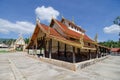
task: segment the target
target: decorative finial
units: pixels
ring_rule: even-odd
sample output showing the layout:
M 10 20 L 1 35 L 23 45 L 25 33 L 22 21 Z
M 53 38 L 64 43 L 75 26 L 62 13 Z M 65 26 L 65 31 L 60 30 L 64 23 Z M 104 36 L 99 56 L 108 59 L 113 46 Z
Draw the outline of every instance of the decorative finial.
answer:
M 65 19 L 63 15 L 62 14 L 62 19 Z
M 95 39 L 94 37 L 95 42 L 98 42 L 98 34 L 96 32 Z
M 40 20 L 38 16 L 36 16 L 36 22 L 39 22 L 40 24 Z
M 54 16 L 52 14 L 52 19 L 54 19 Z
M 72 23 L 74 23 L 74 15 L 72 18 Z

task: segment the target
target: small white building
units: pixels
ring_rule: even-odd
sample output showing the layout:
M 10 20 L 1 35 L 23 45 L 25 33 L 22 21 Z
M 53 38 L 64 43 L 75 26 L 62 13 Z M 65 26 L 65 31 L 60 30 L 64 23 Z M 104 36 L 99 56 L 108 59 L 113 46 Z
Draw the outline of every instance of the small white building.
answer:
M 22 36 L 21 36 L 15 41 L 14 45 L 14 49 L 18 51 L 25 51 L 25 49 L 26 45 L 24 40 Z

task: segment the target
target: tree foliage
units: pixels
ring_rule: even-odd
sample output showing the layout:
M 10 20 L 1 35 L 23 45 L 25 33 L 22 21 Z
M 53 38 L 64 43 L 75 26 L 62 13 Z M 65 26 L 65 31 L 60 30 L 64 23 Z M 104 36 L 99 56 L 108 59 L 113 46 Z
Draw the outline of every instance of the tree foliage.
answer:
M 107 41 L 98 43 L 100 44 L 107 47 L 112 48 L 120 48 L 120 42 L 118 41 L 109 40 Z
M 9 46 L 17 40 L 15 39 L 4 39 L 0 38 L 0 43 L 3 43 Z M 29 42 L 29 38 L 26 38 L 24 39 L 26 44 L 30 43 Z
M 120 16 L 119 16 L 112 22 L 115 24 L 119 25 L 119 29 L 120 27 Z M 119 32 L 119 44 L 120 42 L 120 30 Z
M 29 42 L 29 38 L 26 38 L 24 39 L 26 44 L 30 43 Z
M 15 39 L 4 39 L 0 38 L 0 43 L 3 43 L 7 45 L 11 45 L 12 42 L 15 42 Z
M 119 16 L 112 22 L 115 24 L 119 25 L 120 27 L 120 16 Z

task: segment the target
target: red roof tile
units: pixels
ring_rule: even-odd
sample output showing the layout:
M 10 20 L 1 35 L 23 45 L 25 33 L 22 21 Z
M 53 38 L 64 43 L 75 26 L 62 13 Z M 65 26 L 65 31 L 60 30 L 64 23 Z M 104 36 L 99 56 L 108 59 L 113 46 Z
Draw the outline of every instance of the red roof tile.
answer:
M 92 41 L 94 40 L 90 39 L 85 33 L 84 38 L 86 40 Z
M 56 20 L 59 25 L 63 28 L 65 33 L 69 36 L 75 37 L 75 38 L 79 39 L 81 35 L 81 34 L 67 28 L 68 27 L 60 22 L 61 21 Z M 84 38 L 84 40 L 92 41 L 94 40 L 90 39 L 85 33 Z
M 62 37 L 56 30 L 52 28 L 47 26 L 48 25 L 42 24 L 41 25 L 48 33 L 50 28 L 50 35 L 57 36 L 58 37 Z
M 120 52 L 120 48 L 111 48 L 111 51 L 114 52 Z
M 78 33 L 69 29 L 68 28 L 68 27 L 60 22 L 61 21 L 56 20 L 59 25 L 64 29 L 64 32 L 68 35 L 70 35 L 77 38 L 80 38 L 81 34 Z

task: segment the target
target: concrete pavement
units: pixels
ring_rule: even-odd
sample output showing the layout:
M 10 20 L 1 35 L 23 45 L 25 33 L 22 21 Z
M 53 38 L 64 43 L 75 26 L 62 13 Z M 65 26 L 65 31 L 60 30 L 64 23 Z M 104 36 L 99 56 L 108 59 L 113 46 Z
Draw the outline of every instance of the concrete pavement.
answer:
M 72 71 L 59 67 L 49 64 L 45 63 L 35 59 L 29 57 L 25 54 L 21 52 L 15 52 L 17 53 L 12 53 L 0 54 L 0 80 L 74 80 L 72 79 L 77 80 L 120 80 L 120 56 L 111 56 L 103 61 L 99 62 L 98 63 L 85 68 L 81 70 L 76 72 Z

